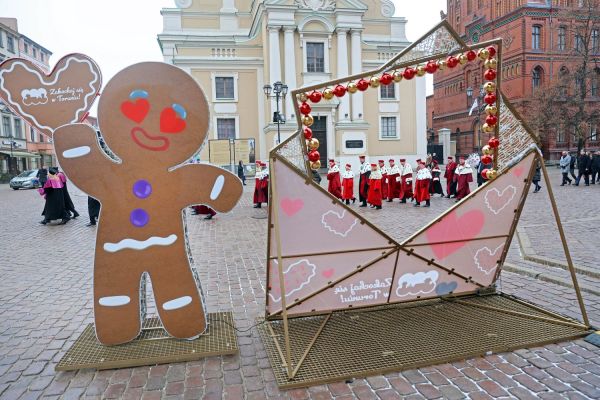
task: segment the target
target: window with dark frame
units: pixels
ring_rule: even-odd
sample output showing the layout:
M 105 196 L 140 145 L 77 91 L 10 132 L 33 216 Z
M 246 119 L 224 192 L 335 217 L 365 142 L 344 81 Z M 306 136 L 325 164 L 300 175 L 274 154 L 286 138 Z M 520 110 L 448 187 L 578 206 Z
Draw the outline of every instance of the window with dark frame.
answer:
M 566 27 L 562 26 L 560 26 L 558 32 L 558 40 L 557 44 L 558 50 L 562 51 L 566 49 Z
M 320 42 L 319 43 L 307 42 L 306 45 L 306 52 L 307 72 L 325 72 L 324 51 L 324 43 Z
M 597 54 L 599 52 L 600 48 L 600 33 L 598 29 L 593 29 L 591 32 L 591 50 L 593 54 Z
M 579 52 L 583 52 L 584 48 L 584 42 L 583 38 L 580 34 L 576 34 L 575 37 L 575 50 Z
M 7 50 L 12 53 L 15 53 L 14 44 L 14 38 L 11 36 L 7 36 Z
M 4 34 L 3 32 L 5 31 L 0 30 L 0 48 L 4 48 L 4 43 L 3 38 Z
M 35 141 L 35 131 L 33 127 L 30 127 L 30 138 L 32 143 L 36 142 Z
M 600 78 L 597 73 L 597 75 L 596 76 L 592 76 L 591 81 L 591 96 L 599 96 L 599 90 L 598 90 Z
M 218 100 L 230 100 L 235 99 L 234 84 L 234 77 L 215 77 L 215 98 Z
M 598 126 L 596 125 L 592 125 L 590 128 L 590 138 L 589 136 L 590 141 L 598 141 L 598 134 L 597 136 Z
M 29 48 L 28 43 L 25 42 L 24 45 L 24 51 L 27 55 L 28 54 Z
M 217 118 L 217 139 L 236 139 L 235 122 L 235 118 Z
M 10 121 L 10 117 L 6 116 L 3 116 L 2 118 L 3 132 L 2 132 L 4 137 L 11 137 L 12 135 L 12 129 Z
M 535 24 L 532 28 L 532 49 L 536 50 L 540 49 L 541 41 L 541 26 Z
M 381 117 L 381 138 L 397 138 L 396 121 L 396 117 L 394 116 L 390 116 L 392 117 Z
M 17 118 L 15 118 L 14 121 L 15 137 L 18 138 L 23 138 L 21 126 L 21 120 Z
M 380 88 L 380 96 L 382 100 L 394 100 L 396 99 L 395 90 L 395 86 L 392 82 L 392 84 L 386 85 L 381 85 Z
M 37 49 L 34 47 L 33 46 L 32 51 L 33 58 L 37 58 Z
M 535 90 L 540 87 L 542 78 L 542 72 L 541 68 L 538 66 L 533 69 L 532 74 L 532 86 L 533 90 Z

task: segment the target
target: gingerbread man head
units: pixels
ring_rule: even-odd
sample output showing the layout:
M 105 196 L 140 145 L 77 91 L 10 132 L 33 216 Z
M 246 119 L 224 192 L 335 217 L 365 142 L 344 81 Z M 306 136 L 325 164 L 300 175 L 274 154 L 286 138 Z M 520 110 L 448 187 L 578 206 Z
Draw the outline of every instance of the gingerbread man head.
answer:
M 124 163 L 151 163 L 156 167 L 169 168 L 185 161 L 198 151 L 205 139 L 209 121 L 209 112 L 206 99 L 202 91 L 190 75 L 178 68 L 168 64 L 156 62 L 144 62 L 126 68 L 113 77 L 104 90 L 100 100 L 98 113 L 100 129 L 107 145 L 119 156 Z

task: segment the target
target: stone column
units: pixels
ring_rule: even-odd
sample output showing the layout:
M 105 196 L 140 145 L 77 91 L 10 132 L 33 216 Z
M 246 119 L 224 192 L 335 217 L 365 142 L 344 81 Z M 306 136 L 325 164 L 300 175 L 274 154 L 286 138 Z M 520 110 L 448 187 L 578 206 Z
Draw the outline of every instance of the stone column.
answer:
M 337 28 L 337 77 L 340 78 L 345 77 L 349 75 L 348 70 L 347 32 L 347 29 L 341 29 Z M 350 118 L 350 105 L 349 94 L 348 94 L 341 98 L 340 99 L 340 104 L 338 121 L 348 121 Z
M 292 115 L 295 114 L 294 105 L 294 99 L 292 98 L 291 91 L 297 88 L 296 75 L 295 51 L 294 38 L 295 26 L 285 26 L 284 30 L 285 72 L 285 83 L 288 87 L 288 94 L 286 97 L 286 122 L 291 121 L 294 123 Z
M 439 137 L 438 142 L 439 144 L 443 145 L 443 154 L 444 164 L 447 163 L 447 157 L 450 156 L 455 156 L 451 154 L 450 155 L 451 149 L 451 133 L 450 129 L 446 128 L 442 128 L 438 130 L 438 133 Z
M 269 27 L 269 82 L 266 83 L 272 85 L 277 81 L 281 81 L 281 67 L 280 54 L 279 31 L 280 27 Z M 272 121 L 273 113 L 277 110 L 276 100 L 272 98 L 271 105 L 271 111 L 269 116 L 268 121 Z
M 358 30 L 351 30 L 351 47 L 352 69 L 352 75 L 362 72 L 361 32 Z M 352 120 L 362 120 L 364 115 L 363 108 L 363 93 L 359 91 L 351 96 L 352 102 Z

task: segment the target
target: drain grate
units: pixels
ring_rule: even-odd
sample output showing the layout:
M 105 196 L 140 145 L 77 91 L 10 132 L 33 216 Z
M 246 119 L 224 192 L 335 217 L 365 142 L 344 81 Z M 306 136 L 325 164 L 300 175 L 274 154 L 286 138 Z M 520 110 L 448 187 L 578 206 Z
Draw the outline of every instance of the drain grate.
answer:
M 332 315 L 293 379 L 289 380 L 274 340 L 278 340 L 280 348 L 284 349 L 283 321 L 269 321 L 274 336 L 266 324 L 260 326 L 259 331 L 280 388 L 303 387 L 351 378 L 402 370 L 459 360 L 492 352 L 498 352 L 572 339 L 586 335 L 590 331 L 584 327 L 564 325 L 559 322 L 580 324 L 578 321 L 556 316 L 551 316 L 535 308 L 501 295 L 461 298 L 461 304 L 438 299 L 425 301 L 419 304 L 386 306 L 364 311 L 338 312 Z M 292 353 L 292 365 L 296 366 L 326 316 L 289 319 L 289 325 Z M 484 309 L 475 306 L 502 308 L 508 312 Z M 515 313 L 524 313 L 540 318 L 532 319 Z
M 174 339 L 167 334 L 158 318 L 150 318 L 145 320 L 140 336 L 130 343 L 114 346 L 103 346 L 97 341 L 93 324 L 88 325 L 80 336 L 56 366 L 57 371 L 77 370 L 87 368 L 106 369 L 130 367 L 175 362 L 191 361 L 214 355 L 234 354 L 238 352 L 237 338 L 234 328 L 233 316 L 231 312 L 208 313 L 209 325 L 207 331 L 197 339 L 191 340 Z

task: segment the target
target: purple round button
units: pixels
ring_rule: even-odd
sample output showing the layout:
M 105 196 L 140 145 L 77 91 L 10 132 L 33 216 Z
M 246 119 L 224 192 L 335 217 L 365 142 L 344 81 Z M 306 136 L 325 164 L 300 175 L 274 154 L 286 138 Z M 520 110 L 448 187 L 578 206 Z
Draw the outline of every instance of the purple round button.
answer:
M 137 208 L 139 209 L 134 209 L 130 214 L 130 220 L 131 224 L 137 227 L 142 227 L 146 225 L 149 221 L 149 216 L 147 212 L 143 209 Z
M 139 180 L 134 183 L 133 188 L 133 192 L 136 197 L 143 199 L 149 197 L 152 192 L 152 187 L 150 183 L 148 181 L 144 180 Z

